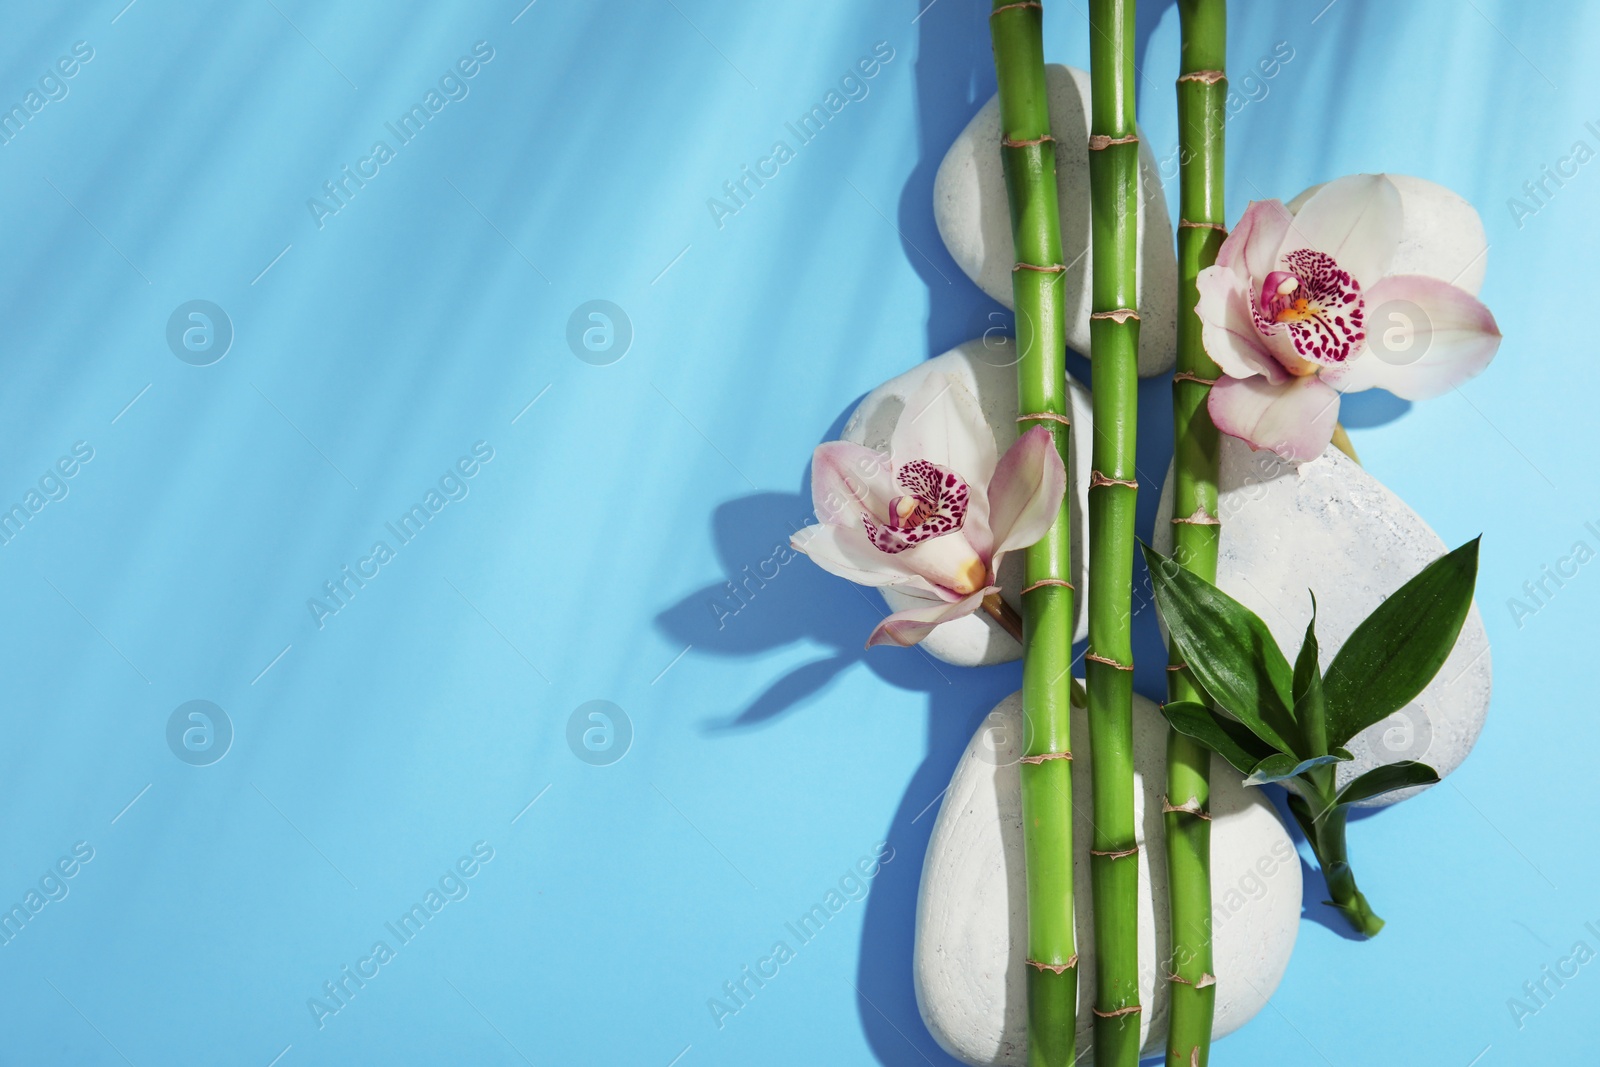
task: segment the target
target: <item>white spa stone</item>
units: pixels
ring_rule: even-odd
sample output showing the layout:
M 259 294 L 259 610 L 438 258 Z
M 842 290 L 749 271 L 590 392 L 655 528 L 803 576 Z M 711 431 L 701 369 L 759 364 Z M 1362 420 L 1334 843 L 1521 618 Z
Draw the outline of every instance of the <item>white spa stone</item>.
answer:
M 942 161 L 934 185 L 934 217 L 946 247 L 960 268 L 989 296 L 1009 308 L 1013 306 L 1012 269 L 1016 260 L 999 146 L 1001 138 L 998 97 L 989 100 L 957 138 Z M 1089 77 L 1084 70 L 1053 64 L 1046 67 L 1049 112 L 1055 147 L 1061 231 L 1065 263 L 1066 343 L 1080 354 L 1088 354 L 1090 303 L 1090 208 L 1088 130 Z M 1140 377 L 1152 377 L 1172 369 L 1175 355 L 1177 268 L 1172 225 L 1154 158 L 1147 143 L 1140 141 L 1139 276 L 1140 345 L 1138 362 Z
M 1312 614 L 1308 588 L 1316 593 L 1320 660 L 1323 670 L 1357 625 L 1388 596 L 1450 548 L 1407 504 L 1332 445 L 1316 460 L 1296 466 L 1225 434 L 1221 439 L 1219 513 L 1222 522 L 1217 586 L 1261 616 L 1292 663 Z M 1446 776 L 1462 763 L 1478 737 L 1487 714 L 1492 686 L 1491 660 L 1485 627 L 1474 603 L 1454 649 L 1436 677 L 1412 703 L 1354 737 L 1347 746 L 1356 759 L 1337 765 L 1338 785 L 1377 766 L 1405 759 L 1421 760 Z M 1169 470 L 1156 518 L 1155 545 L 1165 553 L 1171 546 L 1172 477 Z M 1426 786 L 1392 792 L 1360 806 L 1380 807 L 1410 797 Z
M 1027 923 L 1018 759 L 1022 753 L 1021 695 L 1013 693 L 987 717 L 959 762 L 932 831 L 919 892 L 913 966 L 915 987 L 922 1018 L 940 1046 L 971 1065 L 1024 1065 L 1027 1061 L 1025 965 Z M 1295 943 L 1302 905 L 1302 869 L 1292 841 L 1260 790 L 1243 788 L 1237 775 L 1214 773 L 1212 804 L 1214 967 L 1217 977 L 1215 1036 L 1235 1031 L 1259 1012 L 1282 978 Z M 1161 832 L 1166 726 L 1154 704 L 1136 695 L 1134 714 L 1135 795 L 1140 855 L 1139 953 L 1142 1038 L 1146 1054 L 1159 1050 L 1164 1041 L 1170 1002 L 1161 957 L 1168 942 L 1165 858 Z M 1090 913 L 1089 845 L 1091 760 L 1085 712 L 1073 709 L 1074 882 L 1079 960 L 1078 1045 L 1086 1049 L 1090 1041 L 1094 954 Z
M 921 363 L 870 392 L 862 400 L 842 431 L 842 439 L 888 453 L 893 429 L 909 398 L 928 374 L 950 373 L 973 393 L 994 435 L 997 454 L 1002 454 L 1018 439 L 1016 349 L 1010 338 L 997 334 L 965 343 L 940 356 Z M 956 666 L 983 666 L 1020 659 L 1022 647 L 985 613 L 979 612 L 937 626 L 919 646 L 936 658 Z M 1089 449 L 1073 447 L 1067 485 L 1076 503 L 1073 509 L 1072 552 L 1079 572 L 1071 578 L 1079 592 L 1074 599 L 1076 640 L 1086 638 L 1086 620 L 1082 607 L 1087 586 L 1083 569 L 1088 541 L 1085 495 L 1091 471 Z M 1090 392 L 1069 376 L 1073 442 L 1088 440 L 1092 424 Z M 1015 551 L 1003 558 L 999 577 L 1004 599 L 1020 611 L 1023 552 Z M 891 611 L 905 610 L 918 603 L 890 588 L 879 589 Z
M 1481 289 L 1487 266 L 1487 239 L 1480 216 L 1470 203 L 1448 188 L 1427 180 L 1407 175 L 1385 174 L 1399 191 L 1403 215 L 1399 246 L 1389 272 L 1393 274 L 1420 274 L 1440 278 L 1476 295 Z M 1288 208 L 1295 213 L 1321 187 L 1320 183 L 1307 189 L 1288 203 Z

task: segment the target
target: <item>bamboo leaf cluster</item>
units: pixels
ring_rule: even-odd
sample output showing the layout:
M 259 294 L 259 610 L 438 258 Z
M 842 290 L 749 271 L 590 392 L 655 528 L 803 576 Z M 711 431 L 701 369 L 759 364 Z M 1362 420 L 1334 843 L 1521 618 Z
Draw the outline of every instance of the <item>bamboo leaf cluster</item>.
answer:
M 1170 635 L 1216 710 L 1196 701 L 1170 702 L 1162 709 L 1172 727 L 1221 756 L 1253 785 L 1280 783 L 1289 791 L 1288 805 L 1315 852 L 1336 907 L 1358 933 L 1373 937 L 1383 926 L 1356 885 L 1345 842 L 1348 807 L 1395 790 L 1438 782 L 1438 773 L 1420 761 L 1403 761 L 1375 768 L 1336 789 L 1333 765 L 1350 761 L 1349 739 L 1412 701 L 1435 676 L 1455 646 L 1471 604 L 1477 571 L 1479 541 L 1475 539 L 1435 561 L 1384 601 L 1350 635 L 1324 672 L 1320 671 L 1315 608 L 1293 668 L 1262 620 L 1234 598 L 1147 546 L 1145 550 L 1159 609 Z

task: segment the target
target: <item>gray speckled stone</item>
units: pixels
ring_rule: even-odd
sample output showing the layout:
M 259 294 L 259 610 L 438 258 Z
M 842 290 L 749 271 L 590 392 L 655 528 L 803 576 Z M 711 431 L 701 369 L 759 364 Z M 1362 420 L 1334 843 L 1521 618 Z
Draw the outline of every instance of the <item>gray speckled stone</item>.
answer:
M 1017 411 L 1016 349 L 1010 338 L 999 335 L 970 341 L 938 357 L 923 362 L 873 390 L 862 400 L 842 431 L 842 439 L 887 452 L 892 432 L 905 404 L 929 373 L 952 374 L 972 392 L 993 432 L 997 453 L 1002 454 L 1017 440 Z M 1020 659 L 1020 645 L 985 614 L 977 613 L 939 625 L 919 646 L 931 655 L 955 666 L 982 666 Z M 1086 621 L 1082 607 L 1087 586 L 1084 565 L 1088 536 L 1084 493 L 1090 476 L 1089 449 L 1074 447 L 1067 485 L 1075 501 L 1071 544 L 1079 572 L 1072 578 L 1080 594 L 1075 598 L 1076 640 L 1086 638 Z M 1090 393 L 1069 377 L 1074 440 L 1087 440 L 1093 426 Z M 1000 581 L 1006 601 L 1020 610 L 1017 594 L 1022 588 L 1022 552 L 1012 552 L 1002 561 Z M 891 611 L 913 607 L 915 602 L 890 588 L 879 589 Z
M 1013 307 L 1012 273 L 1015 257 L 999 144 L 1001 137 L 998 97 L 991 98 L 956 139 L 940 165 L 934 185 L 934 216 L 945 245 L 958 265 L 983 291 L 1006 307 Z M 1090 302 L 1090 198 L 1088 168 L 1088 73 L 1054 63 L 1046 68 L 1051 131 L 1055 139 L 1060 220 L 1065 263 L 1066 343 L 1080 353 L 1088 354 Z M 1141 314 L 1139 375 L 1149 378 L 1172 369 L 1175 356 L 1177 269 L 1172 225 L 1152 151 L 1141 141 L 1139 233 L 1139 309 Z
M 913 974 L 920 1012 L 934 1038 L 951 1054 L 972 1065 L 1024 1065 L 1027 1061 L 1025 965 L 1027 923 L 1018 759 L 1022 753 L 1021 697 L 1014 693 L 989 714 L 955 771 L 932 832 L 918 899 Z M 1300 862 L 1288 834 L 1259 790 L 1243 788 L 1237 775 L 1214 774 L 1212 835 L 1214 959 L 1217 982 L 1215 1033 L 1218 1038 L 1239 1028 L 1259 1012 L 1282 979 L 1296 940 L 1302 901 Z M 1164 784 L 1165 724 L 1152 702 L 1135 697 L 1136 814 L 1141 848 L 1139 933 L 1141 1028 L 1145 1053 L 1157 1051 L 1165 1040 L 1169 1006 L 1164 970 L 1157 961 L 1168 939 L 1165 856 L 1162 842 L 1160 802 Z M 1073 769 L 1075 813 L 1074 868 L 1080 979 L 1078 1042 L 1085 1049 L 1090 1041 L 1094 953 L 1089 903 L 1090 754 L 1085 712 L 1075 708 L 1072 729 L 1077 742 Z
M 1413 510 L 1359 465 L 1331 446 L 1317 459 L 1296 467 L 1265 451 L 1253 452 L 1244 441 L 1222 437 L 1219 510 L 1222 523 L 1217 585 L 1262 617 L 1292 662 L 1312 613 L 1308 588 L 1317 596 L 1317 629 L 1323 669 L 1355 627 L 1384 599 L 1449 548 Z M 1491 660 L 1485 627 L 1474 603 L 1454 650 L 1436 677 L 1411 704 L 1357 735 L 1347 746 L 1356 760 L 1338 766 L 1339 785 L 1378 765 L 1405 759 L 1422 760 L 1446 776 L 1462 763 L 1478 737 L 1487 714 L 1492 685 Z M 1169 472 L 1157 513 L 1155 547 L 1169 552 L 1172 480 Z M 1422 787 L 1389 793 L 1363 806 L 1384 806 L 1420 792 Z

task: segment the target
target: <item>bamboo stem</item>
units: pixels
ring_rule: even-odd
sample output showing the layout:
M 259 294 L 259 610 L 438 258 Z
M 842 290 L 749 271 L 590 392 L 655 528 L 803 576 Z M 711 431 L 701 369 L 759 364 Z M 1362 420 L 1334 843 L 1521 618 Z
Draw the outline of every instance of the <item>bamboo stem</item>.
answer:
M 1095 1061 L 1098 1067 L 1136 1067 L 1140 1051 L 1138 947 L 1138 871 L 1132 743 L 1131 589 L 1135 541 L 1138 319 L 1136 277 L 1139 148 L 1135 123 L 1134 0 L 1093 0 L 1089 3 L 1091 75 L 1090 168 L 1092 231 L 1092 276 L 1091 359 L 1093 371 L 1094 438 L 1088 503 L 1090 524 L 1089 651 L 1086 664 L 1090 742 L 1093 753 L 1093 837 L 1091 875 L 1096 962 L 1094 1007 Z
M 1225 235 L 1224 166 L 1226 0 L 1180 0 L 1181 56 L 1177 93 L 1180 141 L 1179 301 L 1177 371 L 1173 382 L 1175 428 L 1173 559 L 1207 581 L 1215 583 L 1220 529 L 1217 519 L 1219 434 L 1206 408 L 1211 385 L 1221 372 L 1202 347 L 1196 279 L 1200 271 L 1212 265 Z M 1166 969 L 1172 1003 L 1165 1058 L 1168 1067 L 1203 1067 L 1208 1063 L 1215 1003 L 1210 872 L 1210 753 L 1202 744 L 1176 731 L 1169 731 L 1167 749 L 1167 798 L 1164 825 L 1168 866 L 1171 945 Z M 1205 702 L 1207 698 L 1173 646 L 1168 677 L 1168 700 Z
M 1385 925 L 1385 921 L 1376 915 L 1357 886 L 1349 860 L 1346 841 L 1348 806 L 1334 804 L 1332 774 L 1322 777 L 1321 812 L 1311 819 L 1312 826 L 1308 838 L 1328 886 L 1331 903 L 1340 910 L 1355 929 L 1367 938 L 1375 937 Z
M 1024 637 L 1024 626 L 1022 617 L 1003 600 L 999 594 L 990 594 L 981 601 L 981 608 L 992 618 L 1015 640 L 1022 644 Z
M 1074 1063 L 1077 995 L 1070 762 L 1070 754 L 1071 658 L 1073 619 L 1070 555 L 1070 493 L 1065 495 L 1053 527 L 1025 553 L 1023 696 L 1027 758 L 1020 764 L 1028 910 L 1027 1005 L 1030 1067 L 1068 1067 Z M 1065 416 L 1070 413 L 1066 386 L 1063 275 L 1054 145 L 1050 136 L 1040 6 L 996 0 L 990 21 L 999 87 L 1003 161 L 1018 265 L 1040 268 L 1012 271 L 1017 327 L 1019 414 Z M 1039 420 L 1051 433 L 1063 463 L 1069 471 L 1069 426 L 1059 417 Z
M 1336 423 L 1332 437 L 1332 444 L 1338 449 L 1359 465 L 1361 461 L 1342 423 Z

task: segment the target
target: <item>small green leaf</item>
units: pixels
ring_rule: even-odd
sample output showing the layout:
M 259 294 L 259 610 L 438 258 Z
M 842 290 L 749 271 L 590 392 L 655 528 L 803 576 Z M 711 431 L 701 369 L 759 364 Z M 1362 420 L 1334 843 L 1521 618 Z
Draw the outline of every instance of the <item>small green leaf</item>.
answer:
M 1276 753 L 1259 762 L 1250 772 L 1243 784 L 1250 786 L 1257 786 L 1296 778 L 1311 769 L 1337 762 L 1337 757 L 1330 755 L 1322 755 L 1299 761 L 1296 757 L 1280 753 Z
M 1253 735 L 1243 725 L 1221 717 L 1202 704 L 1184 701 L 1167 703 L 1160 709 L 1175 730 L 1197 741 L 1223 758 L 1242 774 L 1249 774 L 1252 769 L 1274 753 L 1270 746 Z
M 1341 762 L 1348 762 L 1354 760 L 1354 756 L 1348 749 L 1341 747 L 1333 747 L 1332 754 Z
M 1390 596 L 1357 627 L 1331 663 L 1324 680 L 1329 741 L 1337 746 L 1409 703 L 1431 681 L 1452 651 L 1471 605 L 1478 564 L 1478 538 L 1438 559 Z
M 1142 546 L 1162 618 L 1191 671 L 1216 704 L 1281 753 L 1299 753 L 1300 734 L 1289 711 L 1292 676 L 1286 659 L 1263 621 L 1236 600 L 1148 546 Z
M 1401 761 L 1396 763 L 1380 766 L 1354 779 L 1339 792 L 1335 803 L 1342 805 L 1358 803 L 1398 789 L 1437 783 L 1441 779 L 1432 767 L 1418 761 Z
M 1319 646 L 1315 635 L 1316 601 L 1312 594 L 1312 617 L 1307 627 L 1302 645 L 1294 667 L 1293 684 L 1294 717 L 1303 732 L 1311 755 L 1323 754 L 1327 749 L 1324 687 L 1318 662 Z

